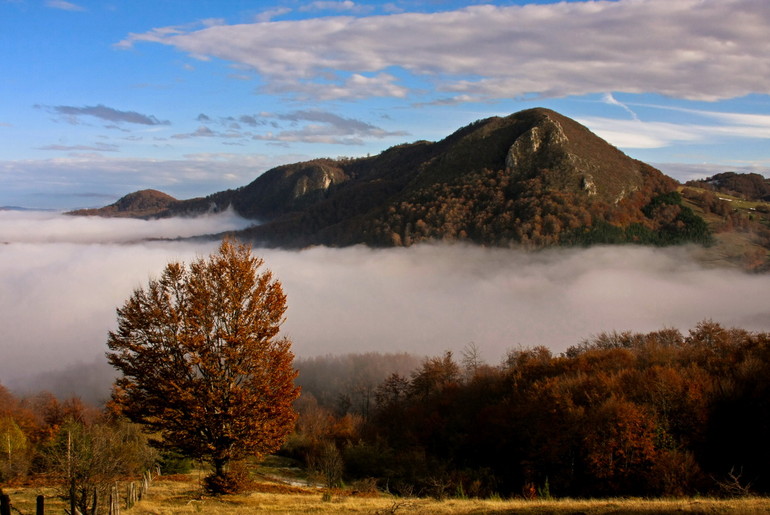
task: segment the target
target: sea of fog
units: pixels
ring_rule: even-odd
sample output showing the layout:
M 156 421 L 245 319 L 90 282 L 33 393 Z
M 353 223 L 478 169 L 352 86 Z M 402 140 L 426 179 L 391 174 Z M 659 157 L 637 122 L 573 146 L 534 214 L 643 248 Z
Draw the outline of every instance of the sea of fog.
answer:
M 509 348 L 545 345 L 557 352 L 603 331 L 650 331 L 672 326 L 685 332 L 704 319 L 752 330 L 770 330 L 770 275 L 749 275 L 733 270 L 703 268 L 691 259 L 687 248 L 605 247 L 535 252 L 437 244 L 381 250 L 358 247 L 339 249 L 317 247 L 299 251 L 255 249 L 285 287 L 289 305 L 284 331 L 298 356 L 375 351 L 436 355 L 447 350 L 458 352 L 473 341 L 490 363 L 498 363 Z M 116 325 L 115 309 L 171 261 L 189 261 L 216 251 L 218 243 L 201 241 L 165 241 L 160 238 L 181 238 L 246 227 L 251 223 L 230 213 L 194 218 L 150 221 L 72 217 L 57 213 L 0 211 L 0 383 L 19 391 L 47 389 L 89 397 L 96 388 L 101 396 L 112 372 L 105 364 L 106 336 Z

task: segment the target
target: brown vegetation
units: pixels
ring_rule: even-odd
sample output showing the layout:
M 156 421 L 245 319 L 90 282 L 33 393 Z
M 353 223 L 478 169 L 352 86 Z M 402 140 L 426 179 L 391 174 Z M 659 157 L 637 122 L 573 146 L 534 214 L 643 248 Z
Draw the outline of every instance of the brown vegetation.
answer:
M 605 333 L 555 356 L 544 347 L 512 350 L 500 366 L 478 365 L 463 370 L 449 353 L 426 361 L 408 377 L 393 374 L 374 391 L 377 405 L 363 421 L 351 426 L 341 418 L 319 406 L 301 414 L 297 432 L 284 451 L 301 459 L 329 441 L 339 446 L 347 479 L 376 477 L 380 486 L 405 495 L 415 493 L 441 498 L 456 496 L 522 495 L 526 497 L 573 496 L 682 496 L 700 494 L 727 495 L 770 492 L 765 474 L 770 448 L 762 429 L 770 424 L 770 411 L 763 400 L 770 391 L 770 334 L 727 329 L 706 320 L 685 336 L 671 328 L 646 334 Z M 323 426 L 307 424 L 321 413 L 325 416 Z
M 253 464 L 239 470 L 248 494 L 211 497 L 202 490 L 202 475 L 175 474 L 155 482 L 150 496 L 134 509 L 136 513 L 183 513 L 202 509 L 215 514 L 261 509 L 289 513 L 310 510 L 326 512 L 502 513 L 512 509 L 526 513 L 610 512 L 647 513 L 671 510 L 725 512 L 736 508 L 765 510 L 769 501 L 751 496 L 770 492 L 765 473 L 770 451 L 765 432 L 770 420 L 766 399 L 770 389 L 770 336 L 704 321 L 685 335 L 671 328 L 649 333 L 603 333 L 556 355 L 542 347 L 511 350 L 500 365 L 490 366 L 480 361 L 477 349 L 468 348 L 459 363 L 450 352 L 425 360 L 408 375 L 392 374 L 372 390 L 370 407 L 363 403 L 335 403 L 329 407 L 305 400 L 294 433 L 281 452 L 308 464 L 306 469 L 287 469 L 274 461 L 255 470 Z M 3 490 L 16 496 L 25 491 L 67 496 L 49 488 L 58 484 L 68 489 L 79 450 L 104 452 L 104 459 L 84 463 L 84 495 L 76 498 L 78 504 L 95 493 L 104 507 L 100 482 L 138 474 L 149 465 L 141 439 L 118 420 L 110 420 L 73 399 L 64 403 L 46 394 L 20 400 L 0 388 L 0 412 L 3 416 L 2 437 L 11 444 L 3 458 Z M 682 497 L 681 501 L 618 501 L 619 496 Z M 289 485 L 282 479 L 296 475 L 320 486 Z M 72 443 L 72 462 L 63 458 L 67 437 Z M 569 501 L 567 497 L 605 497 L 605 501 Z M 686 499 L 695 494 L 720 497 L 725 500 Z
M 118 329 L 108 335 L 108 361 L 123 374 L 116 382 L 110 407 L 115 411 L 159 435 L 158 444 L 197 459 L 207 459 L 215 469 L 207 484 L 213 492 L 228 493 L 238 491 L 244 482 L 244 472 L 229 464 L 253 455 L 265 455 L 277 450 L 293 427 L 295 419 L 292 403 L 300 393 L 293 383 L 296 374 L 289 340 L 277 338 L 286 310 L 286 298 L 280 284 L 269 271 L 259 271 L 264 261 L 252 255 L 249 247 L 225 239 L 218 253 L 206 260 L 200 259 L 187 266 L 177 263 L 168 264 L 160 280 L 150 280 L 147 289 L 138 289 L 118 312 Z
M 346 490 L 335 490 L 324 500 L 323 492 L 311 487 L 284 487 L 273 481 L 257 480 L 253 491 L 237 495 L 219 496 L 207 495 L 201 488 L 198 480 L 200 473 L 181 476 L 160 476 L 154 480 L 148 494 L 131 509 L 123 513 L 165 515 L 203 512 L 215 515 L 251 513 L 274 513 L 302 515 L 308 513 L 357 513 L 373 515 L 422 513 L 454 515 L 518 513 L 523 514 L 600 514 L 619 513 L 632 514 L 689 513 L 762 513 L 770 510 L 770 499 L 754 497 L 735 499 L 719 499 L 704 497 L 685 499 L 642 499 L 638 498 L 534 500 L 516 499 L 450 499 L 442 501 L 428 498 L 400 497 L 384 494 L 363 497 Z M 53 490 L 45 487 L 30 488 L 10 487 L 3 490 L 10 496 L 13 508 L 22 513 L 33 513 L 35 509 L 35 495 L 46 495 L 46 512 L 57 513 L 63 511 L 65 505 L 54 496 Z
M 759 174 L 755 173 L 747 173 L 725 172 L 700 180 L 689 181 L 686 185 L 693 187 L 712 191 L 738 197 L 746 200 L 765 201 L 770 201 L 770 180 Z

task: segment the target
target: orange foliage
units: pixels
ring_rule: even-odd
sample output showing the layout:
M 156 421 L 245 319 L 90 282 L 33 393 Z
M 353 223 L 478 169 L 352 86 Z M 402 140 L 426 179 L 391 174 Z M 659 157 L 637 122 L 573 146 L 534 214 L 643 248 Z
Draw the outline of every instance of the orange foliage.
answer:
M 177 448 L 194 457 L 207 459 L 215 466 L 215 476 L 223 475 L 227 463 L 252 455 L 263 455 L 278 449 L 297 419 L 291 405 L 300 392 L 293 382 L 296 375 L 289 340 L 276 338 L 286 309 L 286 298 L 280 284 L 269 271 L 258 271 L 264 261 L 251 255 L 249 247 L 225 239 L 216 255 L 195 261 L 187 267 L 178 263 L 168 264 L 160 280 L 151 280 L 147 289 L 138 289 L 118 311 L 118 331 L 109 333 L 109 362 L 122 372 L 113 394 L 113 407 L 132 420 L 161 435 L 164 445 Z

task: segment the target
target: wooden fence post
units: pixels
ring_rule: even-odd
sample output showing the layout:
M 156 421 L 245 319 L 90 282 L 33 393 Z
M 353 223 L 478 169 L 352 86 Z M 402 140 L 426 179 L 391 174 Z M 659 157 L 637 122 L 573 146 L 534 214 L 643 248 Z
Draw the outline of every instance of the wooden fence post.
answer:
M 139 499 L 141 500 L 148 492 L 151 481 L 151 474 L 149 471 L 145 471 L 142 476 L 141 489 L 140 488 Z
M 109 515 L 120 515 L 120 499 L 119 490 L 117 482 L 112 487 L 110 493 L 110 502 Z
M 10 497 L 5 494 L 0 494 L 0 515 L 11 515 L 11 508 Z
M 76 506 L 76 500 L 75 493 L 76 495 L 75 480 L 73 476 L 70 481 L 70 490 L 69 488 L 70 496 L 70 514 L 75 515 L 79 512 Z M 69 431 L 68 433 L 68 439 L 69 437 Z M 68 444 L 69 446 L 69 439 Z
M 126 504 L 126 508 L 129 509 L 133 507 L 137 503 L 138 499 L 137 489 L 134 482 L 130 482 L 128 486 Z

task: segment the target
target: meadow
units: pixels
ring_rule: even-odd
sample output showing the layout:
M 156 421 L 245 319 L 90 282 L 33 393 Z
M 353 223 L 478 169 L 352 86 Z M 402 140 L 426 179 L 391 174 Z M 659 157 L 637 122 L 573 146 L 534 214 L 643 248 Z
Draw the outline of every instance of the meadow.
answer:
M 706 513 L 710 514 L 733 513 L 770 513 L 770 498 L 753 496 L 731 499 L 702 497 L 671 499 L 620 498 L 598 499 L 451 498 L 440 500 L 432 498 L 401 497 L 378 491 L 362 491 L 349 487 L 331 490 L 310 485 L 298 486 L 296 482 L 275 477 L 284 473 L 283 469 L 262 466 L 252 474 L 253 483 L 248 493 L 214 496 L 206 494 L 201 485 L 205 471 L 195 470 L 190 473 L 155 477 L 146 495 L 130 509 L 121 506 L 121 513 L 135 515 L 145 514 L 162 515 L 197 513 L 220 515 L 248 513 L 305 514 L 309 513 L 330 514 L 379 514 L 410 513 L 455 515 L 464 514 L 619 514 Z M 42 483 L 28 484 L 4 489 L 4 493 L 10 496 L 14 513 L 28 514 L 35 513 L 36 496 L 46 496 L 46 513 L 63 513 L 67 504 L 58 497 L 56 488 Z M 125 491 L 126 482 L 120 486 Z

